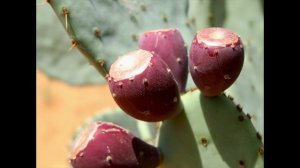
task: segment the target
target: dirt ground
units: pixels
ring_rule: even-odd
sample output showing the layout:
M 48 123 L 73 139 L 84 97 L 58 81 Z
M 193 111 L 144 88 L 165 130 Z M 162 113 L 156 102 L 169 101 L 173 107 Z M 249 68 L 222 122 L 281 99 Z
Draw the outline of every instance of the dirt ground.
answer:
M 36 146 L 37 154 L 37 168 L 69 168 L 67 157 L 68 155 L 68 144 L 75 130 L 87 119 L 102 109 L 110 107 L 117 106 L 111 96 L 107 85 L 91 86 L 77 87 L 69 85 L 61 81 L 50 79 L 37 69 L 36 74 L 37 78 L 36 97 L 37 100 L 36 105 L 36 114 L 37 119 L 36 124 L 37 131 L 36 138 L 37 142 Z

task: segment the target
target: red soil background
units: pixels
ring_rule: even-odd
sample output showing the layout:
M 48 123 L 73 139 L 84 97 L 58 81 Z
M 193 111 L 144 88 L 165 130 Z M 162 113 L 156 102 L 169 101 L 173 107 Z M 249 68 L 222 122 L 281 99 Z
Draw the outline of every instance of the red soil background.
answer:
M 84 86 L 78 87 L 69 85 L 61 81 L 48 78 L 47 76 L 37 69 L 36 74 L 37 79 L 36 82 L 36 132 L 36 140 L 37 168 L 69 168 L 67 157 L 68 157 L 68 145 L 75 130 L 89 118 L 94 114 L 106 108 L 113 107 L 118 107 L 111 96 L 107 85 L 102 85 Z

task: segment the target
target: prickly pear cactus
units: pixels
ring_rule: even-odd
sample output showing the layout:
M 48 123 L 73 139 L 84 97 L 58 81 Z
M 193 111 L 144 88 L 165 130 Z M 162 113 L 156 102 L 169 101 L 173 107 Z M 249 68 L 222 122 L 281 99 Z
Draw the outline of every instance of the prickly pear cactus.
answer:
M 62 26 L 57 17 L 49 5 L 39 5 L 36 10 L 37 16 L 37 33 L 36 31 L 37 37 L 37 67 L 45 73 L 50 77 L 61 80 L 66 81 L 73 85 L 83 85 L 90 84 L 101 83 L 105 82 L 105 79 L 101 78 L 97 72 L 93 67 L 89 65 L 87 61 L 77 49 L 71 47 L 69 37 Z M 42 2 L 37 0 L 37 4 L 38 3 Z
M 263 168 L 263 146 L 260 135 L 258 135 L 250 120 L 244 112 L 229 98 L 224 95 L 212 98 L 206 97 L 200 94 L 199 90 L 194 90 L 186 93 L 181 98 L 184 105 L 184 109 L 182 113 L 176 117 L 170 120 L 164 121 L 160 129 L 158 144 L 164 155 L 164 160 L 162 167 L 169 168 L 198 167 L 209 168 L 212 167 L 248 167 Z
M 145 0 L 116 0 L 112 1 L 106 0 L 97 1 L 93 0 L 88 1 L 80 0 L 66 1 L 53 0 L 48 1 L 70 37 L 71 47 L 78 48 L 90 63 L 103 77 L 107 77 L 110 65 L 121 55 L 137 48 L 137 43 L 140 33 L 151 30 L 169 28 L 176 28 L 180 31 L 189 51 L 193 35 L 201 28 L 216 26 L 230 29 L 239 34 L 244 42 L 245 54 L 245 62 L 240 75 L 235 83 L 225 91 L 226 94 L 210 98 L 202 95 L 198 89 L 190 90 L 181 94 L 180 98 L 175 100 L 182 102 L 182 111 L 176 116 L 161 122 L 148 124 L 129 117 L 123 111 L 104 113 L 99 117 L 94 118 L 93 121 L 109 121 L 117 123 L 134 132 L 143 139 L 151 139 L 151 144 L 155 145 L 160 150 L 163 159 L 159 167 L 166 168 L 176 168 L 195 167 L 204 168 L 219 167 L 262 168 L 264 151 L 263 142 L 263 13 L 260 0 L 185 0 L 179 1 L 167 0 L 163 1 L 157 0 L 153 1 Z M 187 88 L 193 88 L 195 85 L 189 74 Z
M 244 66 L 236 82 L 228 89 L 225 92 L 233 97 L 235 102 L 241 105 L 241 106 L 245 112 L 252 116 L 252 120 L 255 127 L 263 136 L 264 132 L 263 126 L 264 114 L 263 108 L 264 110 L 263 97 L 264 99 L 263 86 L 264 81 L 263 79 L 264 55 L 263 44 L 264 40 L 263 33 L 264 28 L 263 5 L 260 0 L 189 0 L 188 20 L 194 21 L 196 30 L 202 29 L 202 28 L 215 26 L 227 28 L 239 34 L 244 43 L 245 55 Z M 189 75 L 187 88 L 191 88 L 195 85 Z
M 145 0 L 131 0 L 133 1 L 124 0 L 108 1 L 110 0 L 98 1 L 87 1 L 85 0 L 69 1 L 50 0 L 49 3 L 53 9 L 71 38 L 71 46 L 79 49 L 93 66 L 99 71 L 104 78 L 107 73 L 110 66 L 116 58 L 118 56 L 124 53 L 132 50 L 136 47 L 139 36 L 141 32 L 151 29 L 156 29 L 174 27 L 178 28 L 182 33 L 186 40 L 190 40 L 192 37 L 192 31 L 186 23 L 187 1 L 185 0 L 175 3 L 171 0 L 162 1 L 158 0 L 153 1 Z M 107 18 L 109 14 L 113 14 L 113 17 Z

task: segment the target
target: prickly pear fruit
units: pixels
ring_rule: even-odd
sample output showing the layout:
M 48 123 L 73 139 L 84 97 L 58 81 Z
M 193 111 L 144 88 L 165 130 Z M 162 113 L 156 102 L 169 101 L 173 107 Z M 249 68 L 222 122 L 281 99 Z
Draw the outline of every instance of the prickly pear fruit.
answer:
M 191 45 L 190 52 L 189 63 L 189 67 L 191 74 L 193 80 L 204 96 L 216 96 L 221 94 L 225 90 L 232 85 L 237 78 L 241 71 L 243 65 L 244 59 L 244 50 L 242 42 L 239 36 L 235 33 L 225 28 L 220 28 L 214 27 L 212 28 L 206 28 L 198 32 L 195 36 Z
M 188 62 L 187 49 L 184 43 L 184 41 L 180 33 L 177 29 L 160 29 L 156 30 L 149 31 L 142 33 L 138 43 L 139 47 L 140 48 L 145 50 L 152 51 L 156 53 L 164 60 L 171 70 L 177 82 L 180 92 L 186 91 L 185 90 L 188 74 Z
M 124 112 L 137 119 L 150 122 L 162 121 L 173 117 L 181 111 L 182 106 L 178 89 L 177 84 L 171 71 L 165 62 L 155 53 L 140 49 L 128 53 L 118 58 L 111 66 L 109 73 L 108 81 L 110 90 L 113 97 L 116 102 Z
M 158 166 L 161 158 L 158 149 L 155 147 L 150 145 L 136 137 L 131 133 L 127 130 L 119 126 L 109 122 L 94 122 L 81 132 L 76 138 L 74 142 L 70 158 L 71 164 L 75 168 L 154 168 Z

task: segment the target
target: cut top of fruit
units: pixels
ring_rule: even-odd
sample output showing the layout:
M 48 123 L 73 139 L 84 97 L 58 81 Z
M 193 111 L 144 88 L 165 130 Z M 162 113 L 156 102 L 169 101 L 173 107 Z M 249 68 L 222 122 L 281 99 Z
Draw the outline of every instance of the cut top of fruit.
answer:
M 144 50 L 140 49 L 128 53 L 124 55 L 119 57 L 111 66 L 109 73 L 112 78 L 116 81 L 117 81 L 125 79 L 129 79 L 141 73 L 151 64 L 150 61 L 153 55 L 151 52 Z
M 210 46 L 216 46 L 225 47 L 234 44 L 234 45 L 238 43 L 239 41 L 239 36 L 235 33 L 229 30 L 224 28 L 219 28 L 216 27 L 212 28 L 206 28 L 202 30 L 197 33 L 197 39 L 198 43 L 203 43 L 209 47 Z
M 97 123 L 93 123 L 82 131 L 76 138 L 72 145 L 72 150 L 70 154 L 70 159 L 75 159 L 78 153 L 84 149 L 88 144 L 89 141 L 94 138 L 94 135 L 97 130 L 98 126 L 98 124 Z

